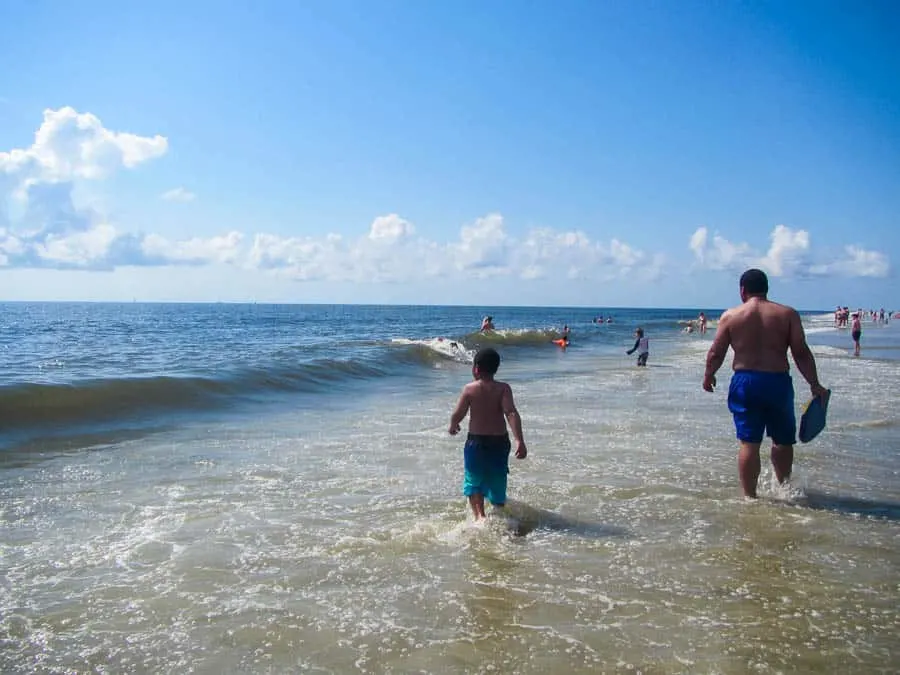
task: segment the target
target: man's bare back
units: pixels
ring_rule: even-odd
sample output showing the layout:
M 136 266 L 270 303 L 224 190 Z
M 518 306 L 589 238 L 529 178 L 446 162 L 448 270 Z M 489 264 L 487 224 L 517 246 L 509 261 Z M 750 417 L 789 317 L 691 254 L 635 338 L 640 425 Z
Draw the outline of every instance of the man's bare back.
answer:
M 751 298 L 746 302 L 725 312 L 720 320 L 714 344 L 727 339 L 734 352 L 733 369 L 767 372 L 789 372 L 787 353 L 792 343 L 792 333 L 802 331 L 799 315 L 793 308 L 761 298 Z

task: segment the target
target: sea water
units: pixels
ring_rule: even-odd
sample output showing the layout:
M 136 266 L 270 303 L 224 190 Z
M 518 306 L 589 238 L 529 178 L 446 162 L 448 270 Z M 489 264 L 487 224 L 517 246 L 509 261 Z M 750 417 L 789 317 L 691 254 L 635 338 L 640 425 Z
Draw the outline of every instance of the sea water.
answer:
M 791 488 L 775 486 L 765 461 L 758 501 L 740 497 L 733 428 L 725 405 L 727 366 L 714 395 L 701 391 L 702 366 L 711 335 L 684 334 L 678 321 L 695 317 L 695 310 L 24 304 L 6 304 L 0 327 L 0 671 L 62 673 L 508 673 L 581 672 L 678 673 L 897 672 L 900 627 L 900 485 L 896 407 L 900 386 L 895 325 L 868 328 L 863 335 L 885 348 L 853 359 L 846 331 L 831 329 L 826 316 L 805 316 L 823 382 L 833 390 L 827 431 L 809 445 L 798 445 Z M 450 412 L 470 374 L 473 349 L 492 343 L 504 357 L 498 376 L 512 384 L 528 440 L 529 458 L 511 461 L 509 506 L 482 525 L 473 524 L 461 493 L 462 441 L 446 434 Z M 625 353 L 639 324 L 651 339 L 650 366 L 639 370 Z M 565 322 L 572 328 L 572 345 L 564 351 L 550 342 Z M 488 338 L 473 332 L 487 312 L 502 331 Z M 799 408 L 809 390 L 795 378 Z M 592 323 L 596 314 L 614 315 L 613 324 Z

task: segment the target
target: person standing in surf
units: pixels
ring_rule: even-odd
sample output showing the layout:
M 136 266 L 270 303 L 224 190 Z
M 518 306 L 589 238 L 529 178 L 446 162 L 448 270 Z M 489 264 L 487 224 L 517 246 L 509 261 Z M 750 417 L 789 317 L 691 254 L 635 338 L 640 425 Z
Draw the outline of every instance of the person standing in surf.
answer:
M 729 347 L 734 350 L 733 373 L 728 396 L 728 405 L 733 417 L 740 448 L 738 459 L 739 473 L 744 495 L 750 498 L 757 497 L 757 482 L 761 469 L 760 448 L 765 431 L 772 440 L 771 460 L 777 481 L 782 484 L 790 478 L 793 461 L 793 446 L 796 441 L 796 422 L 794 408 L 794 393 L 787 353 L 789 349 L 798 369 L 807 382 L 814 397 L 826 397 L 828 392 L 819 382 L 815 359 L 807 343 L 800 316 L 795 309 L 768 300 L 768 278 L 760 269 L 749 269 L 740 278 L 740 293 L 742 304 L 726 311 L 719 320 L 714 340 L 708 352 L 702 386 L 705 391 L 713 392 L 716 385 L 716 373 L 725 360 Z
M 631 349 L 626 351 L 626 354 L 631 355 L 636 351 L 638 352 L 637 361 L 637 366 L 642 367 L 646 367 L 649 354 L 649 339 L 645 337 L 643 328 L 638 328 L 635 332 L 636 341 L 634 345 Z
M 495 329 L 493 322 L 492 316 L 485 316 L 482 322 L 481 326 L 480 331 L 484 333 L 485 332 L 494 331 Z
M 860 316 L 857 312 L 852 315 L 851 332 L 851 336 L 854 343 L 854 355 L 859 357 L 860 353 L 861 327 L 862 325 Z
M 452 414 L 449 427 L 450 436 L 458 434 L 463 420 L 469 414 L 469 426 L 467 439 L 464 448 L 464 473 L 463 494 L 467 497 L 475 519 L 480 520 L 486 517 L 484 503 L 486 497 L 496 507 L 503 507 L 506 502 L 508 463 L 511 446 L 507 425 L 511 428 L 516 445 L 515 457 L 523 460 L 528 453 L 523 437 L 521 420 L 514 401 L 510 385 L 494 379 L 501 360 L 498 352 L 492 348 L 485 348 L 476 353 L 472 370 L 474 381 L 466 385 Z

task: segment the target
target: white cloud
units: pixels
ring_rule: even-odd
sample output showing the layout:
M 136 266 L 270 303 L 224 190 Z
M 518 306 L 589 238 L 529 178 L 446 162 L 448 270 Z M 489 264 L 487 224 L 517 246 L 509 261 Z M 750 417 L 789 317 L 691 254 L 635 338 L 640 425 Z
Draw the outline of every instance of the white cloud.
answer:
M 182 187 L 178 187 L 167 191 L 160 196 L 161 199 L 165 201 L 178 202 L 188 202 L 193 201 L 196 197 L 196 195 Z
M 766 255 L 757 262 L 757 266 L 776 277 L 793 276 L 801 276 L 807 273 L 809 269 L 808 253 L 810 246 L 810 240 L 808 232 L 801 230 L 794 231 L 783 225 L 777 225 L 770 236 L 771 242 L 770 247 Z
M 381 239 L 395 240 L 413 235 L 415 229 L 413 225 L 408 221 L 395 214 L 390 214 L 385 216 L 380 216 L 374 219 L 370 227 L 369 238 L 374 240 Z
M 509 274 L 509 254 L 511 243 L 506 233 L 502 215 L 495 212 L 461 228 L 459 240 L 448 247 L 448 251 L 456 269 L 477 278 Z
M 193 264 L 216 263 L 234 263 L 238 261 L 241 253 L 240 246 L 244 237 L 241 233 L 233 231 L 225 235 L 205 239 L 197 238 L 175 241 L 170 241 L 158 235 L 152 234 L 145 236 L 140 244 L 140 249 L 146 257 L 147 261 L 156 261 L 160 264 Z
M 774 277 L 803 277 L 833 274 L 849 277 L 882 277 L 888 274 L 889 262 L 885 254 L 866 250 L 858 246 L 845 246 L 844 255 L 824 260 L 815 258 L 809 232 L 805 230 L 795 230 L 783 225 L 777 225 L 770 234 L 770 245 L 765 254 L 761 254 L 746 243 L 733 243 L 717 234 L 710 240 L 707 228 L 699 227 L 690 238 L 689 245 L 700 267 L 716 271 L 728 270 L 737 271 L 751 267 L 758 267 Z
M 65 182 L 80 179 L 101 179 L 119 168 L 132 168 L 146 161 L 162 156 L 168 149 L 168 140 L 162 136 L 145 137 L 125 132 L 117 132 L 106 129 L 95 115 L 88 113 L 81 114 L 69 106 L 57 110 L 45 109 L 42 123 L 36 132 L 31 146 L 0 153 L 0 171 L 18 181 L 19 195 L 30 185 L 45 182 Z
M 844 256 L 825 264 L 815 265 L 811 268 L 811 273 L 815 275 L 836 275 L 850 277 L 859 277 L 882 278 L 887 277 L 890 271 L 890 265 L 887 256 L 881 252 L 868 250 L 854 245 L 844 246 Z
M 147 264 L 135 242 L 139 239 L 136 235 L 120 232 L 99 214 L 88 208 L 79 208 L 73 200 L 73 190 L 79 182 L 106 178 L 118 169 L 130 168 L 163 155 L 168 149 L 167 139 L 159 135 L 148 137 L 106 129 L 95 115 L 79 113 L 69 106 L 56 110 L 47 110 L 30 146 L 0 153 L 0 205 L 10 197 L 22 203 L 16 229 L 8 228 L 0 231 L 0 264 L 6 267 L 76 269 L 111 269 L 118 264 Z
M 707 227 L 699 227 L 691 237 L 689 245 L 699 263 L 705 268 L 718 271 L 746 267 L 752 265 L 755 256 L 747 243 L 735 244 L 716 234 L 710 243 Z
M 77 232 L 66 235 L 51 234 L 41 241 L 37 241 L 32 244 L 34 251 L 39 259 L 45 262 L 48 267 L 78 267 L 93 268 L 98 265 L 105 266 L 105 262 L 111 247 L 117 236 L 115 228 L 107 224 L 100 224 L 85 231 Z

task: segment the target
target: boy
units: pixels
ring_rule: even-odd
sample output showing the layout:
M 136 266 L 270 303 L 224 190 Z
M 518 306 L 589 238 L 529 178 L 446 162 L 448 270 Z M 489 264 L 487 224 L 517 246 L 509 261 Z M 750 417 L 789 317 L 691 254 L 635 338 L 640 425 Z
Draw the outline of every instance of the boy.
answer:
M 516 444 L 515 456 L 519 459 L 525 459 L 527 451 L 523 438 L 521 420 L 515 405 L 510 385 L 493 379 L 500 365 L 500 355 L 492 348 L 484 348 L 475 354 L 472 372 L 475 380 L 464 387 L 457 405 L 451 416 L 449 431 L 451 435 L 459 434 L 461 421 L 471 412 L 468 435 L 464 450 L 464 467 L 465 471 L 463 493 L 467 497 L 476 521 L 486 518 L 484 503 L 485 495 L 495 507 L 505 506 L 509 455 L 511 446 L 507 430 L 507 422 L 511 428 Z
M 637 362 L 637 366 L 642 367 L 646 367 L 649 354 L 649 339 L 644 336 L 643 328 L 638 328 L 635 332 L 636 341 L 632 349 L 628 350 L 626 354 L 630 355 L 636 351 L 638 352 Z
M 861 322 L 860 313 L 855 313 L 852 315 L 851 336 L 854 343 L 854 356 L 860 356 Z

